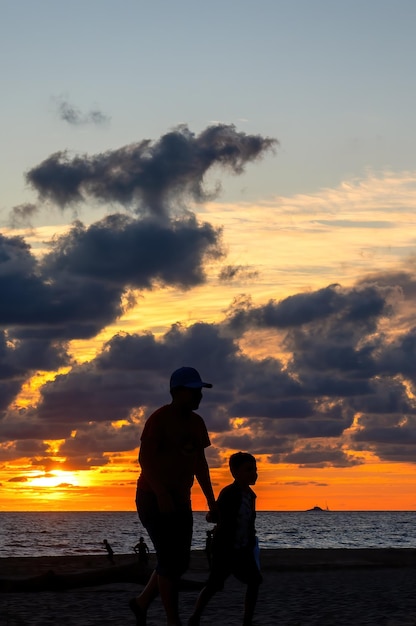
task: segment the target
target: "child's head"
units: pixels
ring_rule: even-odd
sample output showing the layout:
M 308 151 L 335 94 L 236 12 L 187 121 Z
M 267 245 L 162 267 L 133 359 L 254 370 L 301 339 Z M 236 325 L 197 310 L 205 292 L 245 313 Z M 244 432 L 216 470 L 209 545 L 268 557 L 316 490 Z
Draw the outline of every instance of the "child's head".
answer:
M 237 483 L 243 487 L 247 487 L 256 483 L 257 477 L 257 466 L 255 457 L 249 453 L 243 452 L 239 452 L 230 456 L 229 465 L 231 473 Z

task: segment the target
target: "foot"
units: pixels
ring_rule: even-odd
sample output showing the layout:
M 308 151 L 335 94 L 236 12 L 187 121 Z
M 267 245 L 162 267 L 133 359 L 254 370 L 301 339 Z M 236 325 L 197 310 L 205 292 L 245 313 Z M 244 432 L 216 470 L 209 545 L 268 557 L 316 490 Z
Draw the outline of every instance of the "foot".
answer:
M 132 598 L 129 602 L 129 606 L 136 618 L 136 626 L 146 626 L 146 623 L 147 611 L 141 607 L 137 604 L 136 598 Z

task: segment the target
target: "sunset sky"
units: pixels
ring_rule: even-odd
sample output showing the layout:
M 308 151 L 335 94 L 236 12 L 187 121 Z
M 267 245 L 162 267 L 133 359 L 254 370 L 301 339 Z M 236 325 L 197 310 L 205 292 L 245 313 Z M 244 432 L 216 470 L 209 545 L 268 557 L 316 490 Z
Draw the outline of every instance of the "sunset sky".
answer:
M 207 453 L 216 494 L 229 480 L 228 454 L 248 450 L 259 460 L 258 510 L 303 510 L 317 505 L 335 510 L 416 510 L 416 84 L 414 76 L 416 4 L 410 0 L 328 0 L 178 1 L 42 0 L 3 0 L 0 27 L 1 88 L 0 309 L 0 510 L 133 510 L 139 440 L 146 416 L 169 399 L 169 373 L 183 365 L 195 366 L 214 389 L 205 391 L 200 410 L 213 442 Z M 194 509 L 206 508 L 198 487 L 193 493 Z

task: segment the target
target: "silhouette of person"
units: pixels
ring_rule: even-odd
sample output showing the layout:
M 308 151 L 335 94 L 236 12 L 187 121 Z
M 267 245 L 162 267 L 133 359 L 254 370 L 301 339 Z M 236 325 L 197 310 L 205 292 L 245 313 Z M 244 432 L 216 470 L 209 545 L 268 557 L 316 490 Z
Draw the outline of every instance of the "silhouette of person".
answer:
M 257 478 L 257 470 L 255 457 L 248 453 L 239 452 L 231 455 L 229 462 L 231 473 L 235 481 L 221 490 L 217 502 L 217 524 L 212 543 L 212 565 L 209 577 L 197 600 L 193 613 L 188 622 L 188 626 L 199 626 L 202 612 L 215 593 L 223 589 L 225 581 L 231 573 L 239 580 L 247 585 L 245 598 L 243 626 L 251 626 L 258 595 L 258 591 L 262 578 L 256 558 L 255 509 L 255 501 L 256 495 L 249 485 L 255 485 Z
M 108 539 L 104 539 L 103 542 L 104 546 L 107 551 L 107 557 L 111 563 L 112 564 L 114 564 L 114 552 L 111 546 L 107 540 Z
M 205 552 L 207 557 L 209 569 L 211 569 L 212 555 L 212 543 L 214 530 L 207 530 L 206 533 Z
M 144 541 L 144 538 L 141 536 L 138 543 L 134 546 L 134 552 L 138 555 L 138 559 L 140 563 L 147 564 L 148 562 L 149 549 L 147 545 Z
M 155 549 L 157 560 L 156 568 L 142 593 L 128 603 L 136 618 L 136 625 L 145 626 L 148 607 L 159 591 L 169 626 L 181 626 L 178 603 L 178 589 L 180 576 L 188 569 L 192 536 L 191 486 L 196 478 L 206 498 L 209 510 L 215 512 L 216 506 L 205 451 L 210 444 L 208 433 L 203 419 L 196 413 L 202 398 L 202 388 L 213 387 L 210 383 L 203 382 L 198 371 L 191 367 L 182 367 L 172 373 L 170 380 L 171 403 L 155 411 L 147 420 L 142 433 L 139 460 L 141 471 L 137 484 L 136 504 L 140 520 L 150 536 Z

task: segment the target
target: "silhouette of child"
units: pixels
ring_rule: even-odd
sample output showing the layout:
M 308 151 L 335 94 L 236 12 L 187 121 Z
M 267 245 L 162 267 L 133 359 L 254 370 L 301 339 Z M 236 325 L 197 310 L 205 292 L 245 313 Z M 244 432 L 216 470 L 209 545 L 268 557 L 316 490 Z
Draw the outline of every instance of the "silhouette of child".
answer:
M 239 452 L 230 456 L 229 463 L 234 482 L 221 490 L 217 502 L 217 526 L 215 530 L 212 545 L 212 565 L 210 574 L 206 585 L 202 590 L 197 600 L 193 613 L 188 622 L 188 626 L 199 626 L 202 612 L 215 593 L 223 589 L 225 580 L 232 574 L 239 580 L 247 585 L 245 600 L 243 626 L 251 626 L 258 595 L 258 590 L 262 580 L 255 556 L 256 541 L 255 526 L 255 501 L 256 495 L 249 485 L 255 485 L 257 478 L 257 469 L 255 457 L 248 453 Z

